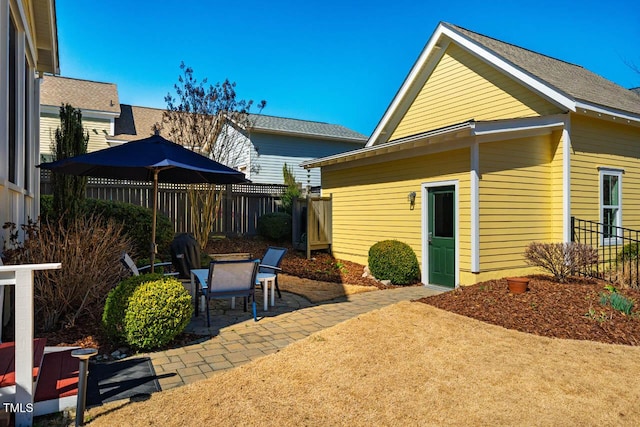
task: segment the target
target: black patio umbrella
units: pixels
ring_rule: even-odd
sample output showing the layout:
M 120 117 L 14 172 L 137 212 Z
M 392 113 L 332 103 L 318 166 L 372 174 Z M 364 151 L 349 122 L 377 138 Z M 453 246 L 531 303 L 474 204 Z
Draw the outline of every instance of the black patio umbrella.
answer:
M 202 183 L 230 184 L 247 182 L 243 173 L 226 166 L 185 148 L 158 135 L 94 152 L 74 157 L 38 165 L 38 167 L 58 173 L 79 176 L 88 176 L 153 182 L 153 211 L 151 261 L 152 271 L 155 259 L 155 240 L 158 182 L 189 184 Z

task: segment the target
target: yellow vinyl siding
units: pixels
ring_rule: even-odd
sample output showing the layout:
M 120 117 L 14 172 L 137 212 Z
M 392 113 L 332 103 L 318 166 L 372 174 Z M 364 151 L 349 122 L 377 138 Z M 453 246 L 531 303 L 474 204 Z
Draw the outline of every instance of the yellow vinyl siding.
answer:
M 539 116 L 560 113 L 559 109 L 506 75 L 457 46 L 452 44 L 447 49 L 440 61 L 390 138 L 392 140 L 473 119 L 478 120 L 490 120 Z
M 110 119 L 100 119 L 83 117 L 82 122 L 85 129 L 89 134 L 89 139 L 87 151 L 92 152 L 110 147 L 106 142 L 106 138 L 110 133 Z M 55 131 L 60 127 L 60 119 L 58 115 L 54 115 L 43 113 L 40 118 L 40 154 L 51 154 L 51 144 L 55 141 Z
M 571 124 L 572 133 L 571 180 L 571 214 L 577 218 L 600 222 L 600 174 L 598 167 L 618 168 L 624 170 L 622 177 L 622 226 L 627 228 L 640 229 L 640 129 L 633 127 L 587 117 L 574 115 Z
M 422 256 L 422 200 L 421 187 L 422 183 L 449 180 L 459 180 L 458 206 L 460 217 L 460 268 L 469 271 L 470 248 L 469 243 L 469 206 L 470 202 L 469 185 L 469 149 L 454 151 L 371 165 L 335 170 L 326 167 L 322 172 L 323 195 L 331 194 L 333 198 L 333 240 L 332 251 L 337 258 L 358 262 L 366 265 L 369 248 L 378 241 L 389 239 L 396 239 L 411 245 L 420 261 Z M 413 191 L 417 194 L 415 206 L 412 211 L 406 196 Z
M 549 193 L 552 186 L 552 150 L 555 146 L 550 136 L 538 137 L 480 144 L 480 163 L 481 177 L 479 185 L 480 235 L 480 271 L 484 273 L 499 270 L 527 268 L 523 255 L 524 250 L 531 241 L 551 241 L 559 237 L 553 233 L 552 222 L 552 209 L 554 202 Z

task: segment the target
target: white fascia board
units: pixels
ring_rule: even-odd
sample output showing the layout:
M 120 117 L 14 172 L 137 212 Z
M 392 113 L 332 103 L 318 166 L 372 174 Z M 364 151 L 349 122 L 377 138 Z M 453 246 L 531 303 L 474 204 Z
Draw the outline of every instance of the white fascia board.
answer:
M 463 132 L 465 137 L 469 135 L 476 123 L 471 122 L 466 122 L 456 125 L 400 139 L 395 141 L 373 146 L 366 146 L 363 148 L 317 159 L 307 161 L 300 164 L 300 166 L 307 169 L 311 168 L 327 166 L 333 164 L 347 162 L 361 158 L 374 156 L 380 154 L 403 150 L 413 148 L 419 143 L 423 144 L 431 139 L 435 137 L 444 137 L 455 134 L 459 132 Z
M 576 111 L 579 113 L 585 113 L 591 112 L 595 113 L 599 115 L 604 115 L 614 120 L 617 118 L 627 121 L 628 124 L 640 124 L 640 117 L 639 115 L 623 111 L 602 106 L 584 101 L 576 101 Z
M 451 29 L 443 27 L 442 33 L 450 38 L 456 43 L 465 49 L 484 60 L 521 83 L 542 95 L 558 106 L 571 111 L 575 111 L 576 107 L 576 103 L 574 99 L 552 87 L 542 80 L 509 62 L 478 43 Z
M 337 136 L 325 135 L 315 133 L 294 131 L 282 130 L 278 130 L 267 128 L 253 127 L 251 129 L 251 133 L 258 133 L 302 137 L 314 139 L 353 143 L 364 145 L 367 140 L 362 138 L 352 137 Z
M 392 118 L 399 109 L 403 102 L 407 102 L 406 98 L 418 78 L 422 73 L 425 66 L 434 51 L 439 50 L 441 55 L 446 49 L 442 49 L 438 48 L 437 44 L 440 40 L 444 27 L 440 23 L 434 33 L 426 44 L 417 60 L 380 121 L 367 142 L 366 147 L 373 146 L 378 140 Z
M 478 137 L 484 137 L 483 140 L 490 140 L 493 135 L 500 134 L 502 135 L 509 134 L 531 133 L 531 131 L 546 130 L 550 130 L 556 128 L 561 128 L 565 125 L 566 114 L 556 114 L 558 115 L 543 116 L 527 118 L 498 120 L 492 121 L 476 122 L 474 131 L 474 135 Z
M 83 117 L 89 118 L 104 119 L 111 120 L 109 119 L 119 118 L 120 114 L 119 112 L 112 112 L 93 110 L 86 109 L 80 108 L 82 113 Z M 41 105 L 41 113 L 51 114 L 55 115 L 59 115 L 60 111 L 60 106 Z

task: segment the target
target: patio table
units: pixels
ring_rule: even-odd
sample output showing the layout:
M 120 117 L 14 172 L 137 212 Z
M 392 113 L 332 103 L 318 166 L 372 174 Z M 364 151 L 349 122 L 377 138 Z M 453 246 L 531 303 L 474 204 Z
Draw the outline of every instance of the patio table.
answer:
M 191 293 L 194 300 L 194 315 L 198 314 L 198 306 L 200 306 L 200 312 L 204 312 L 207 303 L 206 301 L 205 292 L 209 286 L 207 285 L 209 269 L 191 269 Z M 271 287 L 271 292 L 270 305 L 275 307 L 275 283 L 276 275 L 269 273 L 258 273 L 256 277 L 256 284 L 259 284 L 263 286 L 263 305 L 264 311 L 268 311 L 269 301 L 268 302 L 269 287 Z M 231 308 L 235 308 L 235 298 L 232 297 Z M 198 296 L 200 296 L 200 305 L 198 300 Z

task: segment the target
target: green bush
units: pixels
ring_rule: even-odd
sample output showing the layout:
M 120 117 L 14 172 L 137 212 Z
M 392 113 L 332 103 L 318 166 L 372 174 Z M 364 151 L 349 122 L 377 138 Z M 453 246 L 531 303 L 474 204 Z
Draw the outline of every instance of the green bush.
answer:
M 263 215 L 258 218 L 257 226 L 257 230 L 260 235 L 268 239 L 276 241 L 283 241 L 291 238 L 292 232 L 292 216 L 283 212 L 276 212 Z
M 626 315 L 630 315 L 634 306 L 635 302 L 633 299 L 626 298 L 625 296 L 617 292 L 617 289 L 608 286 L 609 294 L 604 294 L 604 293 L 600 295 L 600 304 L 604 306 L 609 305 L 614 309 L 621 312 Z
M 108 293 L 102 317 L 102 324 L 106 332 L 108 337 L 116 342 L 124 342 L 125 338 L 124 329 L 124 321 L 130 298 L 134 291 L 143 283 L 159 280 L 163 278 L 162 274 L 158 273 L 146 274 L 138 276 L 132 276 L 122 281 Z
M 630 243 L 625 245 L 624 245 L 622 250 L 618 253 L 617 257 L 618 261 L 623 261 L 634 260 L 638 258 L 638 243 Z
M 416 283 L 420 277 L 420 271 L 418 261 L 414 251 L 411 247 L 404 243 L 396 240 L 387 240 L 376 243 L 369 250 L 368 264 L 371 272 L 378 280 L 390 280 L 392 284 L 401 285 Z
M 181 283 L 174 278 L 164 278 L 159 280 L 143 283 L 135 289 L 129 300 L 124 320 L 124 329 L 127 343 L 134 348 L 146 350 L 164 346 L 182 332 L 189 322 L 193 312 L 190 295 Z
M 152 210 L 144 207 L 126 203 L 92 199 L 86 199 L 81 206 L 81 211 L 84 215 L 97 214 L 106 219 L 111 219 L 115 222 L 123 225 L 124 233 L 134 242 L 134 256 L 145 255 L 150 253 L 152 221 Z M 173 226 L 169 218 L 158 211 L 156 223 L 156 240 L 160 253 L 168 253 L 169 246 L 174 236 Z M 53 219 L 52 196 L 45 195 L 41 197 L 41 218 L 46 219 Z

